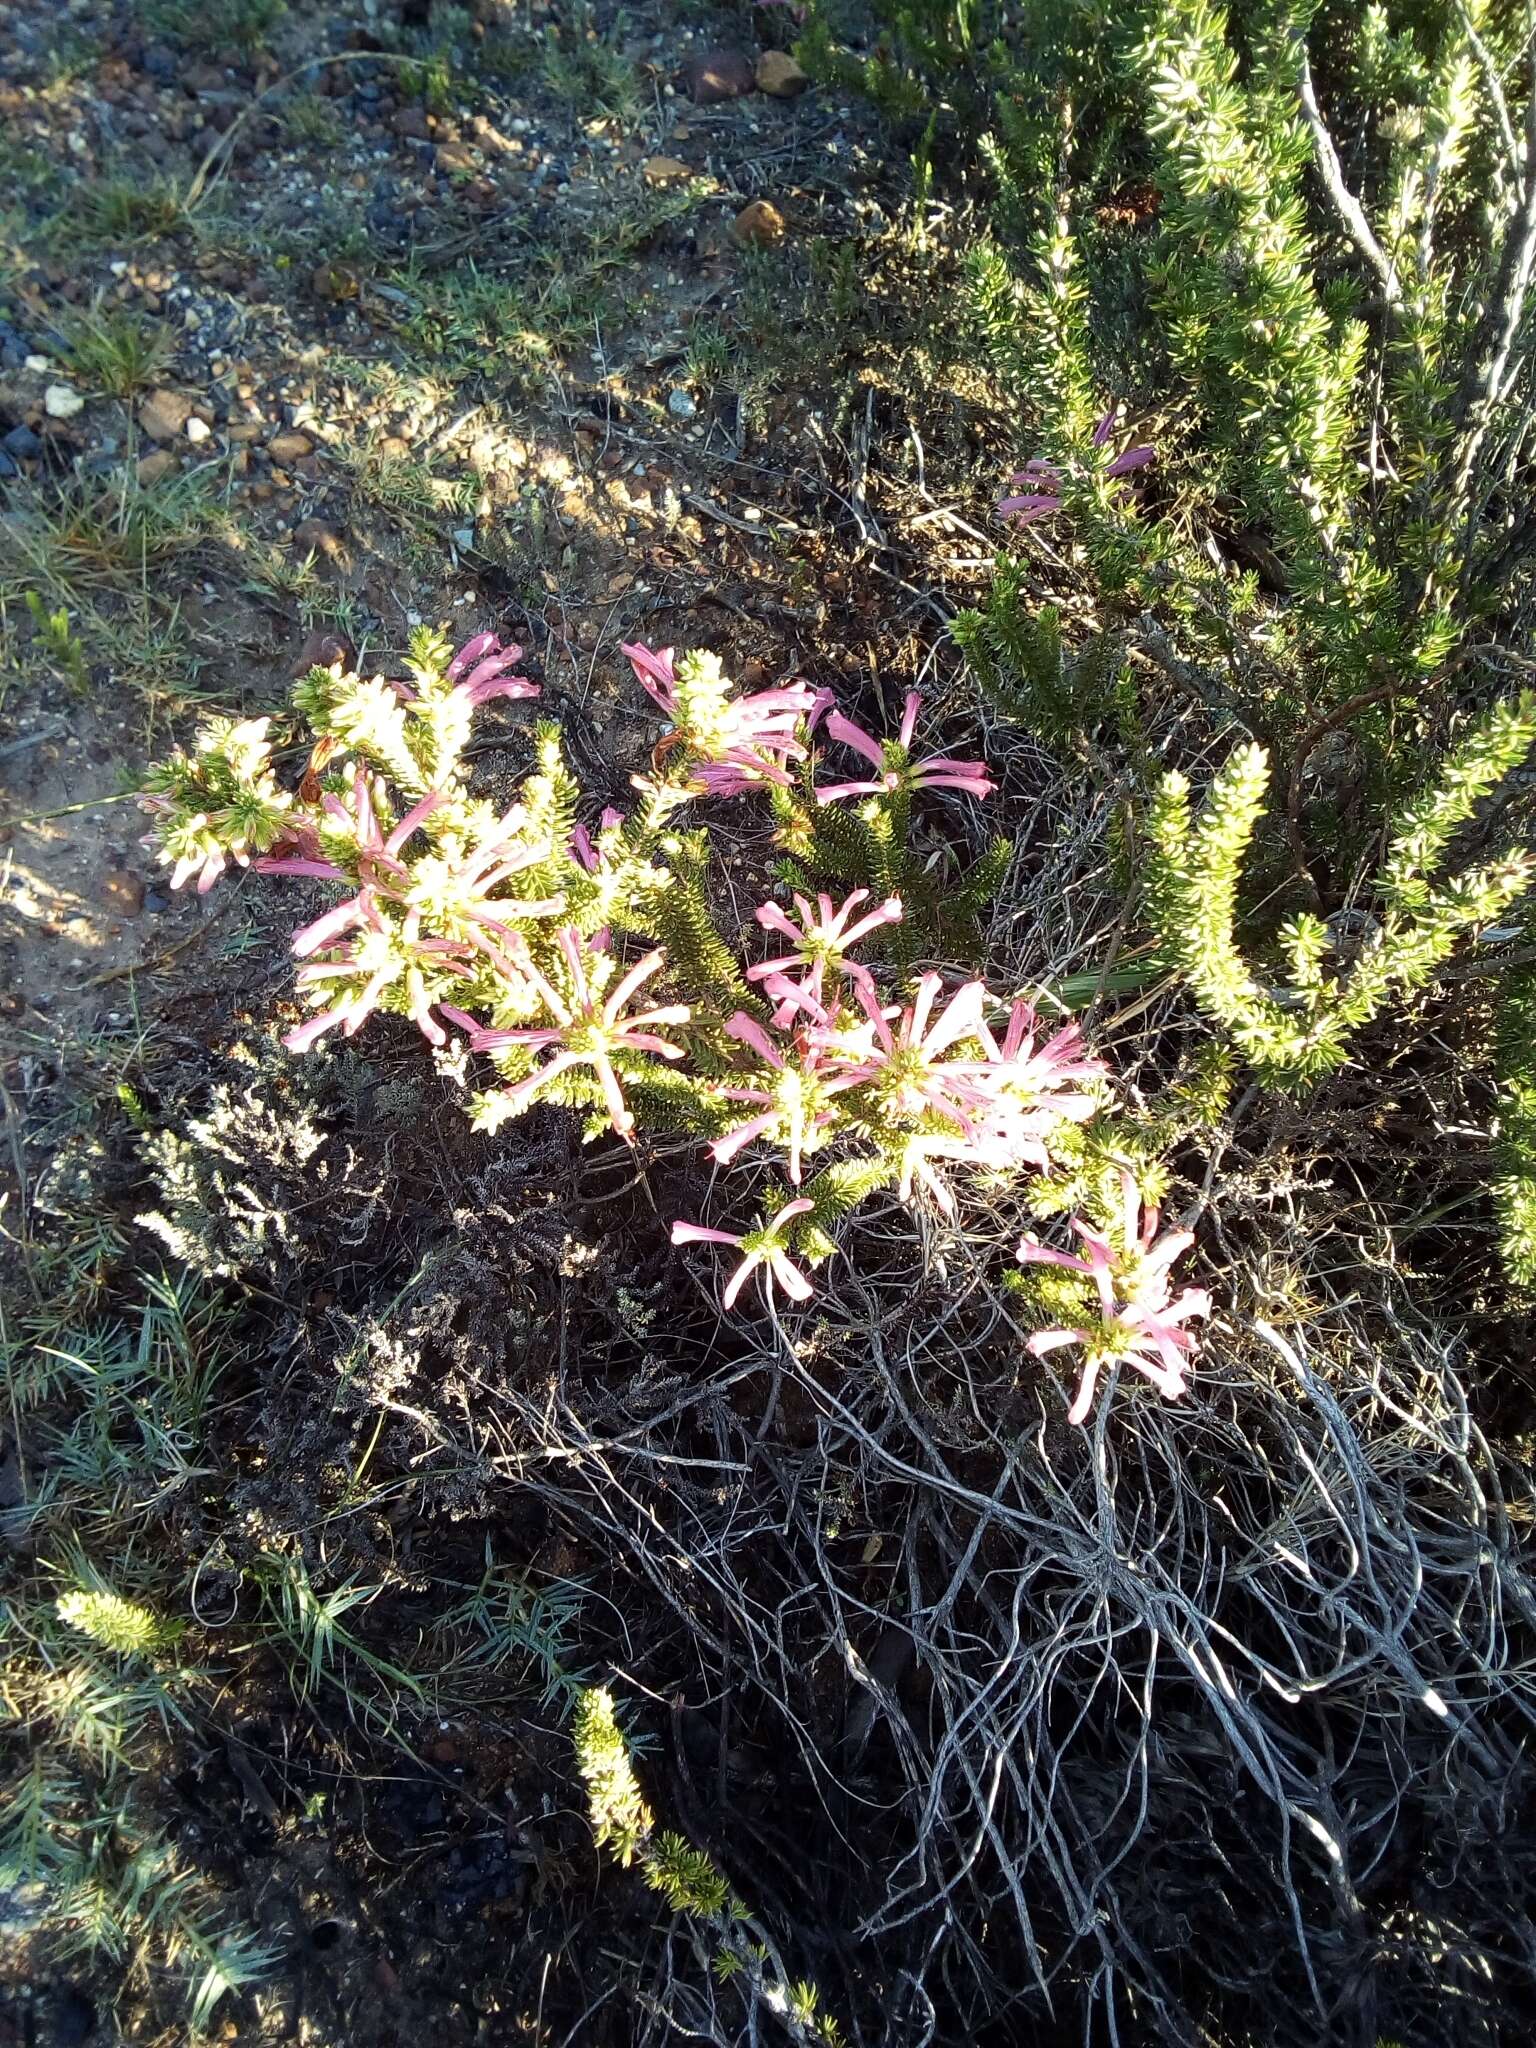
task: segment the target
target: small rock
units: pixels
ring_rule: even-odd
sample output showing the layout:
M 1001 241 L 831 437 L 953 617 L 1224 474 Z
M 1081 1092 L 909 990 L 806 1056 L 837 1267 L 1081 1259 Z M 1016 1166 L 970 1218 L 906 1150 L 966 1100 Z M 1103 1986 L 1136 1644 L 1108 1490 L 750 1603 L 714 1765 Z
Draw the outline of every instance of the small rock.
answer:
M 736 217 L 731 227 L 731 237 L 741 247 L 766 247 L 775 245 L 783 239 L 787 226 L 784 217 L 770 201 L 759 199 L 751 201 Z
M 52 366 L 48 357 L 37 353 L 31 353 L 24 358 L 24 368 L 36 374 L 42 374 L 47 372 Z
M 653 186 L 662 187 L 677 183 L 692 175 L 689 166 L 674 157 L 660 155 L 647 158 L 642 167 L 642 174 L 647 183 Z
M 158 448 L 142 457 L 135 468 L 139 486 L 149 488 L 177 470 L 177 458 L 169 449 Z
M 244 444 L 260 440 L 265 430 L 260 424 L 248 421 L 230 422 L 225 430 L 227 439 L 233 443 Z
M 291 538 L 295 550 L 302 555 L 314 554 L 345 572 L 353 565 L 350 552 L 342 536 L 320 519 L 312 518 L 301 522 L 295 527 Z
M 0 480 L 15 478 L 20 473 L 18 465 L 11 456 L 0 449 Z
M 676 388 L 670 392 L 668 400 L 668 411 L 671 416 L 682 421 L 690 420 L 697 414 L 697 403 L 686 389 Z
M 471 176 L 477 168 L 473 154 L 464 144 L 455 142 L 442 142 L 436 146 L 434 154 L 434 166 L 439 172 L 450 175 Z
M 145 905 L 145 884 L 141 877 L 125 869 L 110 869 L 104 877 L 101 886 L 101 898 L 107 909 L 114 914 L 129 917 L 137 915 Z
M 339 662 L 345 670 L 353 669 L 357 659 L 356 650 L 345 637 L 324 629 L 317 629 L 310 633 L 297 655 L 290 670 L 290 680 L 296 681 L 307 676 L 314 667 L 330 668 Z
M 709 105 L 751 93 L 757 84 L 753 62 L 739 51 L 713 51 L 691 58 L 684 68 L 681 81 L 696 104 Z
M 138 416 L 141 427 L 153 440 L 172 441 L 184 430 L 192 409 L 192 401 L 182 393 L 163 388 L 150 393 L 140 406 Z
M 805 91 L 811 82 L 809 76 L 793 57 L 783 51 L 769 50 L 759 54 L 755 69 L 755 82 L 759 90 L 771 96 L 782 98 L 793 98 Z
M 512 143 L 491 121 L 481 114 L 475 114 L 470 121 L 470 131 L 481 148 L 498 155 L 515 154 Z
M 267 443 L 267 452 L 274 462 L 287 466 L 303 459 L 313 452 L 315 444 L 309 436 L 297 431 L 285 431 L 274 435 Z
M 0 445 L 10 456 L 20 459 L 35 459 L 43 454 L 43 442 L 33 429 L 23 422 L 8 431 L 0 441 Z
M 333 262 L 324 262 L 315 269 L 311 277 L 311 287 L 315 297 L 323 301 L 340 304 L 359 297 L 360 286 L 357 274 L 347 266 Z
M 54 383 L 47 386 L 44 396 L 44 408 L 50 417 L 63 420 L 75 417 L 84 409 L 85 399 L 69 385 Z
M 211 429 L 207 423 L 195 415 L 187 420 L 184 431 L 187 440 L 195 445 L 199 445 L 210 439 Z
M 389 124 L 392 132 L 397 136 L 408 139 L 430 140 L 430 130 L 425 110 L 419 106 L 408 106 L 399 110 L 392 118 Z

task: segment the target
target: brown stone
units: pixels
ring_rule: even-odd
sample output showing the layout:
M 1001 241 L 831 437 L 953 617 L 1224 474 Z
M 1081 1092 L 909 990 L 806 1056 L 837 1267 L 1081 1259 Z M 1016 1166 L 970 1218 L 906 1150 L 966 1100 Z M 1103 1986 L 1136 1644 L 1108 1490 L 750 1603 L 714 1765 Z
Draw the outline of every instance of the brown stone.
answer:
M 312 518 L 303 521 L 294 528 L 292 539 L 295 549 L 302 554 L 315 554 L 342 571 L 349 570 L 353 563 L 350 551 L 341 535 L 321 520 Z
M 274 434 L 267 444 L 267 452 L 275 464 L 289 465 L 298 462 L 312 453 L 315 445 L 309 435 L 296 431 L 285 431 Z
M 648 158 L 642 166 L 642 174 L 648 184 L 659 188 L 680 182 L 692 175 L 690 167 L 674 157 L 659 155 Z
M 477 170 L 476 160 L 471 150 L 460 142 L 444 142 L 437 145 L 434 157 L 434 166 L 439 172 L 449 175 L 470 176 Z
M 481 148 L 498 155 L 510 155 L 518 153 L 511 139 L 504 135 L 491 121 L 481 114 L 475 114 L 469 122 L 470 131 Z
M 110 869 L 103 878 L 101 885 L 102 904 L 113 914 L 130 917 L 138 914 L 143 906 L 146 885 L 140 876 L 124 869 Z
M 759 90 L 771 96 L 785 99 L 796 97 L 807 89 L 811 82 L 809 76 L 793 57 L 783 51 L 769 50 L 759 54 L 755 69 L 755 81 Z
M 178 465 L 176 456 L 168 449 L 160 448 L 152 451 L 139 460 L 136 467 L 136 476 L 139 485 L 144 488 L 152 487 L 177 470 Z
M 770 247 L 782 241 L 788 227 L 783 215 L 770 201 L 759 199 L 750 202 L 736 217 L 731 227 L 731 237 L 740 247 Z
M 225 429 L 226 438 L 233 443 L 242 444 L 254 442 L 260 439 L 266 430 L 258 423 L 247 421 L 230 422 Z
M 425 140 L 430 139 L 430 130 L 426 111 L 419 106 L 408 106 L 401 109 L 393 116 L 389 125 L 395 135 L 403 138 Z
M 347 266 L 332 262 L 322 262 L 311 274 L 311 288 L 316 298 L 331 303 L 341 303 L 357 298 L 360 289 L 357 274 Z
M 138 414 L 139 422 L 145 433 L 157 441 L 172 441 L 181 433 L 192 412 L 192 400 L 183 393 L 163 388 L 152 391 L 140 405 Z
M 290 671 L 290 680 L 303 679 L 314 667 L 328 668 L 339 662 L 345 670 L 351 670 L 356 664 L 356 652 L 350 641 L 330 630 L 316 628 L 306 639 L 295 658 Z
M 696 104 L 714 104 L 751 93 L 756 87 L 755 67 L 748 57 L 737 51 L 712 51 L 690 59 L 683 69 L 682 80 L 685 88 Z

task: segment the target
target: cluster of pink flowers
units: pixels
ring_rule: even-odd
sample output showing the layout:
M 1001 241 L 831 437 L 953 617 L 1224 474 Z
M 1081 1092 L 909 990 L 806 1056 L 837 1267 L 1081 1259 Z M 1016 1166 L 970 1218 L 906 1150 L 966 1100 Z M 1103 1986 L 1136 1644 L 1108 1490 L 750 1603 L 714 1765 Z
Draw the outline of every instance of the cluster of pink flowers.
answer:
M 610 990 L 594 989 L 594 968 L 611 966 L 611 955 L 595 940 L 584 942 L 576 929 L 566 927 L 555 935 L 566 972 L 566 990 L 557 990 L 524 949 L 517 964 L 521 977 L 537 991 L 554 1022 L 547 1026 L 498 1029 L 480 1025 L 476 1019 L 445 1005 L 442 1013 L 467 1033 L 474 1050 L 492 1051 L 517 1044 L 550 1052 L 550 1057 L 530 1075 L 490 1098 L 503 1114 L 517 1114 L 553 1080 L 573 1067 L 589 1066 L 597 1078 L 614 1133 L 629 1140 L 635 1126 L 613 1063 L 616 1054 L 647 1052 L 672 1061 L 684 1058 L 684 1049 L 659 1036 L 654 1027 L 688 1022 L 692 1007 L 677 1002 L 628 1013 L 628 1002 L 664 965 L 663 952 L 655 950 L 627 969 Z
M 829 711 L 826 724 L 829 737 L 861 755 L 878 772 L 876 778 L 841 783 L 815 789 L 818 802 L 823 804 L 852 797 L 879 796 L 923 789 L 951 789 L 983 799 L 996 788 L 983 762 L 955 760 L 941 755 L 913 760 L 911 747 L 923 700 L 920 692 L 912 691 L 906 695 L 896 742 L 882 743 L 837 710 Z
M 704 794 L 717 797 L 740 795 L 769 783 L 794 788 L 791 766 L 807 760 L 810 739 L 825 716 L 827 737 L 861 755 L 877 773 L 875 777 L 815 788 L 817 803 L 930 789 L 950 789 L 984 799 L 996 788 L 983 763 L 936 756 L 913 759 L 911 748 L 923 701 L 919 691 L 907 692 L 896 740 L 883 743 L 836 709 L 831 693 L 797 681 L 782 688 L 707 704 L 702 715 L 677 674 L 673 649 L 652 650 L 637 642 L 622 648 L 643 687 L 674 725 L 670 743 L 687 745 L 692 779 Z
M 937 1160 L 994 1171 L 1050 1164 L 1046 1139 L 1064 1121 L 1082 1121 L 1093 1113 L 1102 1063 L 1084 1056 L 1078 1026 L 1069 1023 L 1041 1041 L 1030 1005 L 1015 1003 L 1001 1043 L 986 1024 L 987 990 L 977 979 L 945 995 L 943 978 L 933 971 L 920 977 L 911 1003 L 882 1005 L 867 966 L 844 957 L 849 943 L 900 918 L 896 898 L 853 924 L 867 893 L 859 890 L 837 909 L 824 897 L 816 910 L 798 897 L 799 929 L 773 904 L 759 907 L 758 921 L 797 940 L 797 951 L 747 970 L 777 1003 L 773 1024 L 786 1037 L 777 1045 L 758 1022 L 738 1012 L 726 1029 L 759 1055 L 765 1070 L 760 1084 L 722 1087 L 725 1098 L 750 1104 L 756 1113 L 712 1142 L 713 1156 L 727 1162 L 753 1141 L 766 1140 L 784 1148 L 792 1184 L 801 1182 L 804 1156 L 834 1122 L 833 1099 L 852 1090 L 862 1091 L 858 1113 L 901 1137 L 900 1195 L 907 1200 L 919 1180 L 949 1214 L 954 1212 L 953 1193 L 933 1169 Z
M 638 681 L 674 725 L 673 741 L 688 746 L 694 778 L 706 794 L 719 797 L 740 794 L 768 783 L 793 787 L 787 763 L 804 760 L 808 749 L 798 735 L 799 722 L 813 714 L 818 698 L 803 681 L 736 699 L 719 695 L 703 718 L 692 715 L 676 670 L 673 648 L 653 650 L 638 642 L 622 646 Z
M 303 1053 L 334 1028 L 351 1037 L 373 1013 L 385 988 L 404 973 L 409 1013 L 432 1044 L 443 1044 L 446 1034 L 432 1016 L 423 975 L 428 971 L 468 972 L 476 950 L 503 971 L 515 973 L 514 956 L 525 946 L 520 934 L 506 919 L 512 906 L 492 898 L 492 892 L 538 856 L 511 837 L 516 815 L 510 812 L 480 845 L 443 866 L 441 890 L 453 903 L 453 934 L 424 938 L 421 870 L 400 859 L 403 848 L 445 800 L 441 791 L 429 791 L 385 835 L 376 814 L 365 770 L 355 770 L 350 805 L 329 791 L 322 805 L 356 846 L 360 888 L 293 935 L 292 953 L 305 964 L 296 976 L 300 991 L 323 1007 L 284 1037 L 287 1048 Z M 321 854 L 318 840 L 310 833 L 298 853 L 258 857 L 251 865 L 262 873 L 347 881 L 345 871 Z M 563 907 L 561 898 L 516 902 L 519 917 L 553 915 Z M 326 989 L 336 982 L 350 983 L 352 992 L 335 1004 L 325 1004 Z M 399 925 L 388 925 L 382 911 L 387 904 L 399 914 Z
M 1089 1413 L 1100 1373 L 1106 1365 L 1122 1361 L 1145 1375 L 1166 1399 L 1179 1399 L 1186 1390 L 1186 1362 L 1197 1350 L 1197 1340 L 1183 1325 L 1211 1314 L 1211 1297 L 1204 1289 L 1189 1287 L 1174 1296 L 1168 1269 L 1195 1241 L 1188 1229 L 1159 1233 L 1159 1211 L 1155 1205 L 1145 1205 L 1133 1174 L 1122 1170 L 1123 1209 L 1118 1244 L 1075 1217 L 1072 1224 L 1087 1253 L 1080 1258 L 1025 1237 L 1017 1251 L 1021 1264 L 1052 1264 L 1092 1278 L 1100 1300 L 1100 1323 L 1086 1328 L 1059 1328 L 1037 1331 L 1026 1346 L 1036 1358 L 1064 1346 L 1080 1345 L 1086 1353 L 1084 1371 L 1068 1420 L 1080 1424 Z
M 523 650 L 483 632 L 452 656 L 437 637 L 413 657 L 413 685 L 336 676 L 337 698 L 296 809 L 269 777 L 264 720 L 210 734 L 232 805 L 245 801 L 252 823 L 219 833 L 221 795 L 184 764 L 176 794 L 150 798 L 160 815 L 177 818 L 174 881 L 214 877 L 229 845 L 260 872 L 337 881 L 348 894 L 293 935 L 298 985 L 312 1012 L 283 1042 L 303 1052 L 334 1030 L 350 1037 L 380 1005 L 409 1015 L 436 1046 L 456 1027 L 475 1051 L 501 1055 L 502 1085 L 479 1097 L 475 1114 L 485 1129 L 545 1098 L 601 1106 L 615 1135 L 632 1143 L 638 1119 L 626 1096 L 688 1056 L 689 1037 L 710 1044 L 717 1076 L 683 1085 L 715 1134 L 707 1149 L 723 1165 L 761 1145 L 781 1159 L 787 1175 L 756 1228 L 737 1233 L 677 1219 L 671 1241 L 725 1246 L 739 1255 L 722 1291 L 728 1309 L 756 1277 L 769 1305 L 814 1297 L 808 1272 L 831 1249 L 817 1222 L 817 1188 L 801 1192 L 808 1158 L 845 1141 L 908 1201 L 919 1191 L 953 1217 L 953 1174 L 1048 1173 L 1064 1152 L 1067 1128 L 1095 1115 L 1107 1068 L 1087 1054 L 1075 1022 L 1045 1029 L 1027 1000 L 1000 1006 L 982 981 L 921 972 L 898 1000 L 886 1000 L 868 950 L 901 938 L 907 912 L 899 895 L 803 893 L 757 905 L 752 918 L 770 943 L 744 974 L 764 1000 L 724 1018 L 647 992 L 666 964 L 660 949 L 626 964 L 609 926 L 665 876 L 649 865 L 654 823 L 631 829 L 614 809 L 555 849 L 529 825 L 537 807 L 516 804 L 501 817 L 469 797 L 459 766 L 470 711 L 492 700 L 536 698 L 539 688 L 516 669 Z M 913 751 L 924 698 L 907 692 L 895 738 L 878 740 L 802 680 L 736 698 L 715 656 L 625 646 L 638 681 L 673 725 L 645 791 L 652 822 L 697 792 L 728 797 L 771 786 L 820 805 L 870 798 L 898 825 L 911 794 L 939 790 L 985 800 L 997 788 L 984 762 Z M 1170 1268 L 1193 1241 L 1190 1231 L 1164 1231 L 1127 1171 L 1120 1213 L 1105 1230 L 1074 1217 L 1081 1255 L 1023 1239 L 1020 1262 L 1062 1268 L 1093 1283 L 1099 1320 L 1035 1332 L 1027 1346 L 1036 1357 L 1073 1345 L 1086 1355 L 1071 1420 L 1085 1420 L 1105 1366 L 1126 1363 L 1171 1400 L 1181 1396 L 1197 1341 L 1186 1325 L 1211 1311 L 1203 1289 L 1172 1290 Z M 426 720 L 439 782 L 392 821 L 391 778 L 412 794 L 425 780 L 387 740 L 389 727 Z M 1057 472 L 1039 459 L 1020 474 L 1037 488 L 1003 508 L 1027 521 L 1059 506 Z M 821 783 L 817 735 L 859 757 L 870 772 L 858 780 Z M 317 769 L 342 749 L 365 762 L 320 782 Z M 1105 465 L 1117 477 L 1151 458 L 1139 447 Z M 487 1003 L 500 1022 L 486 1025 L 447 998 Z M 659 760 L 678 747 L 686 775 L 662 777 Z
M 1062 479 L 1059 467 L 1043 457 L 1030 458 L 1011 478 L 1012 485 L 1024 487 L 1021 493 L 1004 497 L 998 501 L 997 513 L 1020 524 L 1030 524 L 1059 512 L 1062 507 Z M 1127 448 L 1104 464 L 1103 474 L 1110 479 L 1122 478 L 1154 461 L 1155 451 L 1151 445 L 1143 444 Z M 1115 431 L 1119 406 L 1112 406 L 1097 423 L 1092 442 L 1098 449 L 1107 445 Z

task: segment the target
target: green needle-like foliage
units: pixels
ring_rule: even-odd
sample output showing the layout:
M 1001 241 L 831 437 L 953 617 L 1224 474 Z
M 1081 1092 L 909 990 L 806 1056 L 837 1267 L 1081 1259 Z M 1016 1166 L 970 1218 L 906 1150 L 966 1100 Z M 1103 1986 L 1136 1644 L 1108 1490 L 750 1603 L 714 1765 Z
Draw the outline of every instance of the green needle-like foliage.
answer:
M 1289 979 L 1277 986 L 1261 980 L 1246 959 L 1239 935 L 1241 867 L 1263 810 L 1269 772 L 1266 753 L 1254 744 L 1240 748 L 1216 777 L 1197 816 L 1191 816 L 1189 784 L 1177 771 L 1164 777 L 1148 817 L 1150 903 L 1165 951 L 1189 981 L 1203 1007 L 1231 1036 L 1263 1080 L 1291 1086 L 1313 1080 L 1345 1062 L 1352 1037 L 1392 998 L 1419 993 L 1466 932 L 1496 920 L 1530 885 L 1536 862 L 1527 851 L 1514 852 L 1445 879 L 1437 876 L 1457 833 L 1536 743 L 1536 697 L 1490 711 L 1444 765 L 1433 786 L 1400 811 L 1378 882 L 1379 913 L 1352 966 L 1335 978 L 1325 966 L 1334 942 L 1328 928 L 1312 914 L 1291 919 L 1278 938 Z
M 1497 1069 L 1499 1082 L 1497 1163 L 1499 1172 L 1493 1188 L 1499 1219 L 1501 1251 L 1508 1276 L 1526 1295 L 1536 1292 L 1536 975 L 1528 969 L 1510 975 L 1503 993 L 1499 1018 Z

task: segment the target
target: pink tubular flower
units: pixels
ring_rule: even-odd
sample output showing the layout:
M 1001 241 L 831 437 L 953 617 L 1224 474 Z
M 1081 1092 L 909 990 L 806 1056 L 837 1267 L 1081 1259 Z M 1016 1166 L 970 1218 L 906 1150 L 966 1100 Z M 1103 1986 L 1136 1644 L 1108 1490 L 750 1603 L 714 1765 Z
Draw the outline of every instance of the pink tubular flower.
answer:
M 573 857 L 591 873 L 599 872 L 603 859 L 588 829 L 580 822 L 573 827 L 570 849 Z M 624 813 L 611 806 L 605 808 L 600 817 L 599 832 L 605 833 L 624 823 Z
M 584 825 L 578 822 L 573 828 L 569 851 L 572 858 L 590 874 L 596 875 L 602 873 L 605 855 Z M 602 812 L 599 823 L 599 833 L 606 833 L 624 823 L 624 813 L 609 805 Z M 592 944 L 599 951 L 609 948 L 612 934 L 611 926 L 605 924 L 593 934 Z
M 627 970 L 605 996 L 594 993 L 587 966 L 608 955 L 569 926 L 555 935 L 567 972 L 568 994 L 560 993 L 526 955 L 519 962 L 521 973 L 537 989 L 556 1023 L 546 1027 L 488 1028 L 459 1011 L 444 1006 L 444 1015 L 468 1032 L 473 1049 L 495 1052 L 515 1045 L 551 1050 L 552 1056 L 531 1074 L 489 1098 L 506 1114 L 519 1114 L 552 1079 L 574 1067 L 589 1066 L 597 1077 L 615 1134 L 629 1142 L 635 1121 L 625 1102 L 614 1063 L 615 1055 L 640 1052 L 672 1060 L 683 1058 L 683 1049 L 656 1035 L 654 1026 L 686 1022 L 692 1014 L 688 1004 L 663 1005 L 630 1015 L 622 1014 L 632 995 L 665 964 L 662 951 L 653 951 Z
M 539 697 L 540 688 L 526 677 L 507 673 L 522 657 L 524 650 L 520 645 L 501 643 L 493 633 L 485 632 L 467 642 L 449 663 L 448 676 L 471 705 L 478 706 L 499 697 L 524 699 Z
M 824 1006 L 826 972 L 829 967 L 874 994 L 874 984 L 867 968 L 846 958 L 847 949 L 877 929 L 899 921 L 904 913 L 900 898 L 892 896 L 851 924 L 854 912 L 870 897 L 867 888 L 853 891 L 835 911 L 830 895 L 818 894 L 816 908 L 797 892 L 793 897 L 799 928 L 775 902 L 765 902 L 753 912 L 761 927 L 788 939 L 795 950 L 747 968 L 748 982 L 764 982 L 798 969 L 803 977 L 798 986 L 820 1008 Z M 789 1020 L 783 1006 L 773 1020 L 780 1029 Z
M 1075 1217 L 1071 1225 L 1085 1245 L 1086 1257 L 1075 1257 L 1025 1238 L 1017 1250 L 1021 1264 L 1053 1264 L 1092 1277 L 1100 1298 L 1102 1322 L 1092 1329 L 1050 1329 L 1034 1332 L 1026 1346 L 1036 1358 L 1065 1345 L 1080 1344 L 1087 1354 L 1082 1380 L 1067 1419 L 1079 1424 L 1087 1417 L 1102 1367 L 1121 1360 L 1146 1376 L 1168 1400 L 1179 1399 L 1186 1390 L 1186 1360 L 1198 1350 L 1197 1339 L 1182 1325 L 1211 1313 L 1211 1297 L 1205 1289 L 1187 1288 L 1173 1297 L 1167 1273 L 1173 1262 L 1195 1241 L 1188 1229 L 1158 1234 L 1159 1214 L 1155 1204 L 1145 1207 L 1133 1176 L 1122 1169 L 1124 1250 Z
M 886 795 L 927 788 L 953 789 L 983 799 L 997 787 L 987 773 L 985 763 L 934 756 L 914 761 L 909 751 L 923 700 L 920 692 L 907 692 L 897 739 L 883 744 L 837 710 L 830 711 L 826 720 L 827 735 L 863 756 L 879 773 L 877 779 L 837 784 L 816 790 L 817 801 L 822 804 L 850 797 Z
M 695 654 L 680 677 L 672 648 L 655 651 L 638 642 L 622 645 L 639 682 L 675 727 L 672 737 L 662 745 L 681 744 L 687 751 L 691 776 L 709 795 L 732 796 L 767 782 L 793 786 L 785 763 L 803 759 L 806 750 L 796 731 L 799 721 L 813 711 L 817 697 L 803 681 L 741 698 L 732 697 L 716 663 Z
M 1050 1121 L 1087 1121 L 1096 1107 L 1095 1095 L 1083 1086 L 1108 1073 L 1105 1063 L 1084 1054 L 1080 1027 L 1073 1021 L 1061 1026 L 1041 1044 L 1036 1044 L 1037 1017 L 1028 1002 L 1015 1001 L 1001 1045 L 983 1023 L 979 1035 L 989 1056 L 984 1080 L 997 1101 L 1014 1114 L 1036 1110 L 1047 1112 Z
M 637 679 L 668 718 L 676 715 L 676 679 L 672 647 L 654 651 L 641 642 L 621 643 L 621 650 L 628 659 Z
M 730 1310 L 752 1272 L 761 1268 L 766 1302 L 772 1308 L 775 1285 L 794 1301 L 806 1301 L 813 1293 L 812 1284 L 789 1259 L 780 1242 L 780 1231 L 795 1217 L 813 1210 L 814 1204 L 803 1196 L 787 1203 L 779 1209 L 765 1226 L 753 1232 L 736 1234 L 677 1220 L 671 1227 L 671 1243 L 707 1242 L 733 1246 L 745 1254 L 722 1292 L 722 1306 Z
M 979 979 L 961 986 L 935 1015 L 935 1003 L 942 990 L 942 976 L 932 971 L 921 976 L 912 1005 L 886 1009 L 857 981 L 853 988 L 868 1021 L 852 1035 L 830 1030 L 816 1034 L 836 1062 L 842 1078 L 872 1085 L 888 1113 L 914 1120 L 936 1112 L 970 1138 L 980 1134 L 990 1104 L 986 1088 L 977 1081 L 982 1066 L 977 1060 L 944 1060 L 943 1055 L 963 1040 L 980 1037 L 986 991 Z
M 714 759 L 697 761 L 691 770 L 691 778 L 705 795 L 716 797 L 736 796 L 770 783 L 786 788 L 794 788 L 793 778 L 779 760 L 764 752 L 749 747 L 731 747 L 724 750 Z M 795 742 L 793 755 L 787 752 L 783 758 L 795 758 L 804 752 Z
M 755 1106 L 760 1112 L 713 1140 L 709 1149 L 718 1163 L 729 1163 L 748 1144 L 760 1137 L 774 1136 L 785 1146 L 791 1182 L 800 1185 L 804 1152 L 814 1148 L 821 1132 L 833 1119 L 827 1099 L 858 1083 L 851 1075 L 828 1077 L 823 1071 L 824 1051 L 818 1043 L 796 1042 L 797 1060 L 789 1063 L 755 1020 L 739 1011 L 724 1026 L 729 1035 L 759 1054 L 774 1078 L 765 1086 L 723 1085 L 719 1091 L 726 1099 Z
M 1062 505 L 1062 478 L 1059 468 L 1047 459 L 1037 457 L 1029 460 L 1011 479 L 1012 484 L 1027 486 L 1021 495 L 1003 497 L 997 504 L 998 514 L 1027 525 L 1058 512 Z M 1155 451 L 1150 445 L 1141 444 L 1124 450 L 1104 465 L 1103 474 L 1111 478 L 1120 478 L 1148 464 L 1154 459 Z M 1113 434 L 1118 414 L 1117 404 L 1098 421 L 1093 438 L 1094 447 L 1105 447 Z

